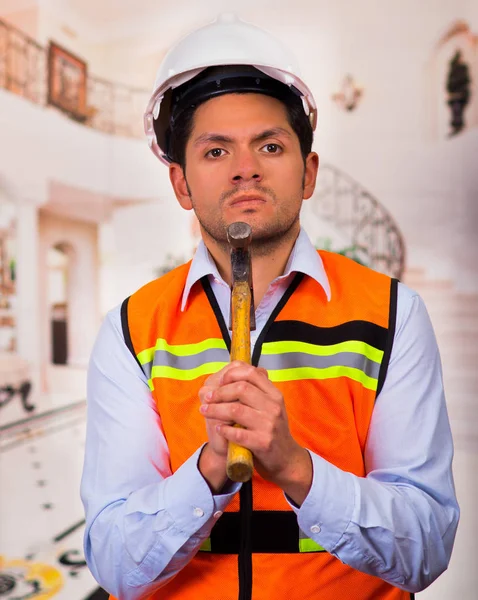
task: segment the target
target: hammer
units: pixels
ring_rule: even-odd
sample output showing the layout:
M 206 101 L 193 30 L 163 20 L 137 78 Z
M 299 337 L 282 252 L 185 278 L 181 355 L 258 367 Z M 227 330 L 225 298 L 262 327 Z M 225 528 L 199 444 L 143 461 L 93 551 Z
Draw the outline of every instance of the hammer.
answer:
M 239 360 L 250 364 L 251 360 L 250 339 L 250 331 L 255 328 L 255 318 L 253 297 L 251 259 L 248 249 L 252 238 L 252 229 L 247 223 L 237 222 L 227 226 L 227 237 L 231 250 L 232 283 L 230 328 L 232 332 L 231 341 L 231 361 Z M 230 441 L 228 445 L 227 465 L 226 469 L 229 479 L 236 482 L 246 482 L 252 477 L 253 467 L 252 454 L 249 450 Z M 234 427 L 241 427 L 237 423 Z

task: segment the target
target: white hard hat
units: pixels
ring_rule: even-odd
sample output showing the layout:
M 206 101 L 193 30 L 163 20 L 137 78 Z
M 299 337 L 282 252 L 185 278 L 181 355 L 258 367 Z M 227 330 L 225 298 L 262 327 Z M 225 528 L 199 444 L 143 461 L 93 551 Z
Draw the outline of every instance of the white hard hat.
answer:
M 149 145 L 156 156 L 165 164 L 169 164 L 167 133 L 170 126 L 172 99 L 172 91 L 211 67 L 229 66 L 238 65 L 255 68 L 263 74 L 262 79 L 275 80 L 284 84 L 300 98 L 313 130 L 315 130 L 317 119 L 316 104 L 311 91 L 302 80 L 296 59 L 284 45 L 269 33 L 253 25 L 240 20 L 233 13 L 221 14 L 216 21 L 189 34 L 169 50 L 159 69 L 154 86 L 154 90 L 144 116 L 144 125 Z M 259 88 L 251 91 L 263 91 Z

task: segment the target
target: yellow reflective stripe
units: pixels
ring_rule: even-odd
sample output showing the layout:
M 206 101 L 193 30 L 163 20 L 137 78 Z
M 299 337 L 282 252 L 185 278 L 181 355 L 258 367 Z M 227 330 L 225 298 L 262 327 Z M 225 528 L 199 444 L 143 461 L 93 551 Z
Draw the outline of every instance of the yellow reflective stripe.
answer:
M 337 366 L 320 369 L 309 367 L 305 367 L 277 370 L 268 370 L 269 381 L 278 382 L 294 381 L 308 379 L 316 379 L 321 380 L 342 377 L 347 377 L 362 384 L 365 388 L 376 391 L 378 383 L 377 379 L 371 378 L 361 371 L 352 367 Z
M 326 552 L 326 550 L 321 546 L 313 540 L 309 538 L 299 539 L 299 552 Z
M 153 348 L 149 348 L 137 354 L 137 358 L 140 364 L 143 365 L 149 363 L 153 360 L 155 351 L 155 350 L 154 346 Z
M 331 345 L 318 345 L 297 341 L 291 341 L 269 342 L 263 344 L 261 354 L 280 354 L 296 352 L 320 356 L 329 356 L 343 352 L 349 352 L 361 354 L 373 361 L 379 363 L 382 361 L 384 352 L 375 348 L 364 342 L 356 340 L 349 341 Z
M 175 345 L 169 344 L 165 339 L 159 338 L 154 347 L 146 349 L 140 352 L 137 357 L 141 365 L 145 364 L 152 361 L 154 357 L 154 353 L 159 350 L 166 351 L 176 356 L 186 356 L 194 354 L 197 354 L 206 350 L 219 348 L 220 349 L 228 349 L 223 339 L 219 338 L 210 338 L 194 344 L 187 344 Z
M 199 549 L 201 551 L 211 551 L 211 539 L 209 538 L 207 538 L 201 545 Z
M 151 376 L 151 380 L 158 377 L 162 378 L 173 379 L 185 381 L 189 381 L 205 375 L 209 375 L 217 372 L 229 363 L 226 362 L 213 362 L 209 363 L 206 363 L 196 368 L 185 370 L 167 366 L 153 366 Z

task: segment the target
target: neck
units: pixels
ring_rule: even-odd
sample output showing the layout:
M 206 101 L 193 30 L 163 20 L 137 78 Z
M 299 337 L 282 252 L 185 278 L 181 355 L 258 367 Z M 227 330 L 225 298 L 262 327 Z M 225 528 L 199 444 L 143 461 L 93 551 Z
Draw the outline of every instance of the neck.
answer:
M 259 305 L 271 282 L 283 274 L 291 252 L 300 230 L 300 226 L 298 222 L 296 226 L 292 227 L 285 235 L 276 240 L 271 240 L 265 243 L 261 242 L 256 245 L 252 244 L 250 249 L 251 255 L 254 298 L 255 309 Z M 221 276 L 228 285 L 232 285 L 230 250 L 228 245 L 219 243 L 203 232 L 203 241 L 214 260 Z

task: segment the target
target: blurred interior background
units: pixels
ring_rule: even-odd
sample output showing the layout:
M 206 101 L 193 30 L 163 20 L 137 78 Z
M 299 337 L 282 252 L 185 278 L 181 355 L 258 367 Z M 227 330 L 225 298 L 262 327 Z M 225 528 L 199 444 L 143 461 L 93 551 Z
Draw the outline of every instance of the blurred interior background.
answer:
M 86 365 L 98 328 L 105 313 L 142 285 L 190 257 L 200 237 L 194 217 L 180 209 L 170 187 L 167 171 L 148 150 L 141 121 L 161 58 L 178 38 L 215 19 L 220 12 L 231 11 L 282 38 L 296 52 L 304 79 L 316 95 L 319 122 L 314 147 L 322 159 L 316 195 L 304 205 L 303 224 L 316 245 L 341 252 L 365 264 L 400 278 L 423 296 L 432 317 L 442 354 L 449 412 L 455 443 L 455 479 L 462 515 L 450 569 L 418 598 L 474 600 L 478 584 L 474 544 L 478 529 L 475 499 L 478 489 L 478 377 L 476 368 L 478 321 L 478 4 L 475 0 L 355 0 L 294 0 L 207 0 L 201 3 L 190 0 L 0 0 L 0 427 L 1 439 L 0 596 L 7 598 L 99 598 L 103 596 L 85 566 L 82 549 L 83 513 L 78 491 L 84 442 Z M 33 572 L 38 583 L 36 591 L 30 585 Z

